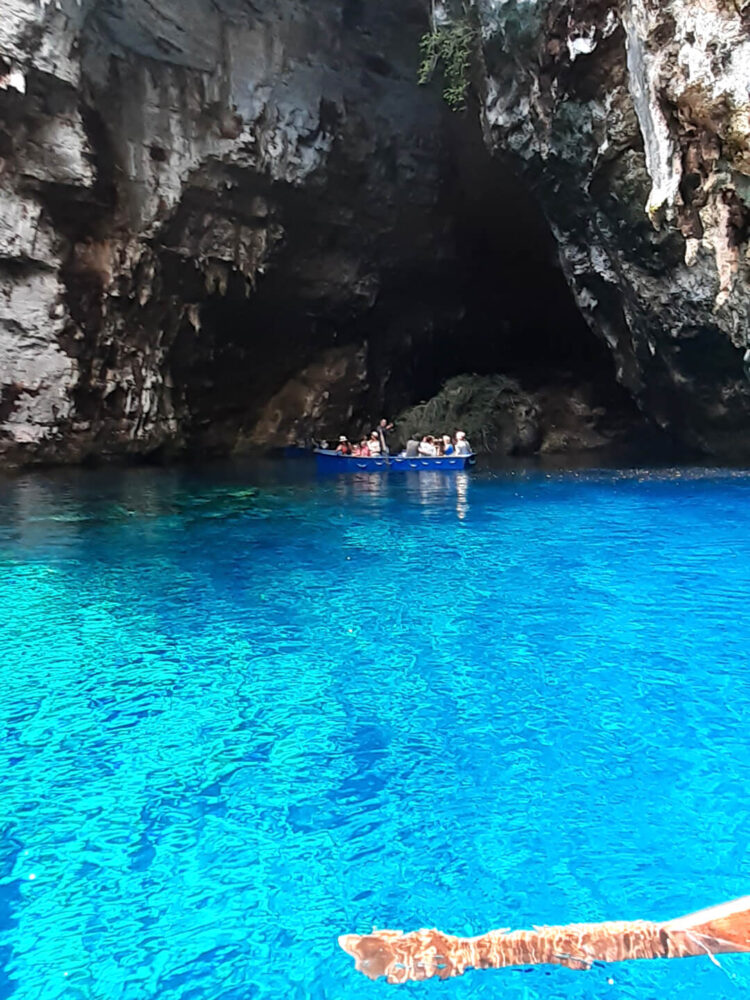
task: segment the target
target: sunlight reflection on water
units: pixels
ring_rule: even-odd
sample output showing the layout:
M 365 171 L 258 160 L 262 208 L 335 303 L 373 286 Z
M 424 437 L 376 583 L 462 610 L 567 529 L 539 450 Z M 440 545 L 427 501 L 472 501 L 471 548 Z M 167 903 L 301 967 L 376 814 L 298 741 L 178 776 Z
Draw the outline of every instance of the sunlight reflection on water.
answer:
M 437 925 L 448 932 L 475 933 L 492 926 L 643 916 L 661 919 L 747 892 L 750 801 L 746 792 L 748 707 L 746 595 L 750 581 L 746 475 L 701 471 L 562 473 L 426 473 L 315 478 L 305 464 L 250 471 L 141 470 L 22 476 L 0 485 L 0 591 L 3 670 L 0 848 L 0 998 L 137 998 L 358 997 L 393 995 L 393 988 L 358 977 L 335 942 L 342 931 Z M 525 998 L 734 998 L 748 985 L 748 958 L 728 955 L 718 970 L 706 960 L 633 964 L 583 975 L 560 969 L 469 974 L 460 980 L 402 987 L 398 995 Z

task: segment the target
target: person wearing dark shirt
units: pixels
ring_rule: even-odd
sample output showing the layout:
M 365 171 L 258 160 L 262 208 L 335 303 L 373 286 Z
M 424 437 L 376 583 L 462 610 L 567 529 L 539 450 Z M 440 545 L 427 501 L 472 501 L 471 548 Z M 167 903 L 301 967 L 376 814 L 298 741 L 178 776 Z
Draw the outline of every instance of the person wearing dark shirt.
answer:
M 384 417 L 379 422 L 376 430 L 381 446 L 381 453 L 385 455 L 389 454 L 389 449 L 387 441 L 387 435 L 393 428 L 393 423 L 389 423 Z

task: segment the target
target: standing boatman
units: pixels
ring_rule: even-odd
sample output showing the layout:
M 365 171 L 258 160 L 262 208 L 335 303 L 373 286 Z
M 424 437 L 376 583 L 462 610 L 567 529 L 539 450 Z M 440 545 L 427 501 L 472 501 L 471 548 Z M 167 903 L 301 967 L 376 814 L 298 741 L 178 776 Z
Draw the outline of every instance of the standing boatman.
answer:
M 379 422 L 376 430 L 381 446 L 381 453 L 385 455 L 389 454 L 389 450 L 387 442 L 387 436 L 388 432 L 392 431 L 394 426 L 392 422 L 390 423 L 383 417 Z

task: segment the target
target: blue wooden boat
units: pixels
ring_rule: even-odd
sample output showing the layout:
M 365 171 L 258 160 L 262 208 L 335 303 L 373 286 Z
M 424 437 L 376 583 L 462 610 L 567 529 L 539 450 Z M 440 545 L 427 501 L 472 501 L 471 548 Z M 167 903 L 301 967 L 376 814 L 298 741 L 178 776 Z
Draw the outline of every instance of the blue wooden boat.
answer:
M 318 471 L 346 473 L 383 471 L 391 470 L 398 471 L 463 471 L 475 463 L 475 455 L 455 455 L 439 457 L 428 457 L 420 456 L 413 458 L 408 458 L 402 455 L 374 456 L 367 457 L 345 456 L 333 450 L 314 449 Z

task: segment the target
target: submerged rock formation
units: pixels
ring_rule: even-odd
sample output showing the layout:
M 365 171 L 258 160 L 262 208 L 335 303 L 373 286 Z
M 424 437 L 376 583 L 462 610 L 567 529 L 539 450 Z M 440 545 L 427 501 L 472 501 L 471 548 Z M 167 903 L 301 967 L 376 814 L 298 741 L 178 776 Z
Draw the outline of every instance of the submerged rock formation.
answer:
M 748 290 L 747 3 L 673 0 L 668 4 L 476 0 L 482 54 L 475 81 L 489 156 L 472 124 L 473 110 L 451 117 L 434 88 L 415 86 L 418 40 L 428 25 L 423 1 L 298 0 L 0 0 L 0 452 L 6 462 L 73 461 L 104 457 L 222 453 L 363 424 L 386 405 L 391 413 L 438 390 L 442 380 L 463 371 L 527 373 L 531 391 L 555 383 L 555 370 L 574 371 L 558 387 L 599 382 L 624 406 L 613 375 L 645 414 L 683 440 L 714 454 L 744 455 L 749 396 L 741 367 Z M 556 243 L 550 242 L 527 190 L 539 197 Z M 575 312 L 558 265 L 599 344 Z

